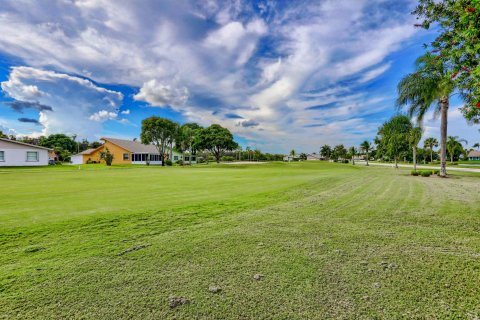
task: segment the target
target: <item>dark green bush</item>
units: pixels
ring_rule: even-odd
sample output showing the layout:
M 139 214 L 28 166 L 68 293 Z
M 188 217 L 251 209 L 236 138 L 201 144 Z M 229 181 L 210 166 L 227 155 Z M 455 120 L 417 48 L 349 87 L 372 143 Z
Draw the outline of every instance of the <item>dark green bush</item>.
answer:
M 165 163 L 167 166 L 172 166 L 172 161 L 170 160 L 166 160 Z
M 433 173 L 430 171 L 421 171 L 420 173 L 422 177 L 428 177 Z
M 183 160 L 178 160 L 176 163 L 177 165 L 181 166 L 185 165 L 184 164 Z
M 222 156 L 221 158 L 221 162 L 222 161 L 230 162 L 235 160 L 235 158 L 231 156 Z
M 414 176 L 418 176 L 419 174 L 419 172 L 417 171 L 411 171 L 411 175 Z

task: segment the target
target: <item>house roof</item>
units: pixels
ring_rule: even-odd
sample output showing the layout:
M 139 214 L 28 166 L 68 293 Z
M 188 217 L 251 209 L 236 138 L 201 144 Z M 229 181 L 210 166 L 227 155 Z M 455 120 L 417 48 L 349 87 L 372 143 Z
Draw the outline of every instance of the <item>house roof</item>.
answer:
M 152 145 L 153 144 L 147 145 L 143 144 L 139 141 L 127 140 L 113 138 L 109 138 L 105 137 L 106 138 L 101 138 L 101 140 L 110 142 L 132 153 L 144 153 L 157 154 L 158 152 L 156 146 Z
M 12 140 L 4 138 L 0 138 L 0 141 L 9 142 L 7 143 L 12 143 L 20 145 L 28 146 L 28 147 L 41 149 L 51 151 L 53 151 L 53 149 L 45 147 L 35 145 L 18 141 L 14 140 Z
M 98 149 L 96 148 L 89 148 L 91 149 L 87 149 L 77 154 L 78 155 L 89 155 L 95 151 L 96 150 Z
M 468 157 L 480 157 L 480 151 L 473 150 L 469 152 Z

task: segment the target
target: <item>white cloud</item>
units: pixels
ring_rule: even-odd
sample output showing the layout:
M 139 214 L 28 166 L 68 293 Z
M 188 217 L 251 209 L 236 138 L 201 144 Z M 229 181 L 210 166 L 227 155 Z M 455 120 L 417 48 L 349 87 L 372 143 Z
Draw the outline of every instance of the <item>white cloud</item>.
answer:
M 129 115 L 130 114 L 130 110 L 128 109 L 121 111 L 121 114 L 124 115 Z
M 117 118 L 118 114 L 115 112 L 113 112 L 105 110 L 101 110 L 97 112 L 96 112 L 89 117 L 90 120 L 98 122 L 104 122 L 108 120 L 113 120 Z
M 189 94 L 188 89 L 184 87 L 180 88 L 176 88 L 170 85 L 161 83 L 154 79 L 143 84 L 140 90 L 134 97 L 135 100 L 148 102 L 150 105 L 159 107 L 170 106 L 176 108 L 184 106 L 188 99 Z
M 368 82 L 374 79 L 375 79 L 383 74 L 391 67 L 391 63 L 388 63 L 373 69 L 367 72 L 362 75 L 358 82 L 361 84 Z

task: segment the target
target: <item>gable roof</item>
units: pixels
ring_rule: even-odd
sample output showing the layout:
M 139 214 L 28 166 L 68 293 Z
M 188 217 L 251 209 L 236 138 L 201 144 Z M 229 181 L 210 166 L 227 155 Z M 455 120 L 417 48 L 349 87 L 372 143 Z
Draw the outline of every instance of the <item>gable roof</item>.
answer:
M 468 157 L 480 157 L 480 151 L 473 150 L 469 152 Z
M 146 153 L 157 154 L 158 152 L 156 146 L 152 145 L 153 144 L 147 145 L 145 145 L 138 141 L 128 140 L 119 139 L 113 138 L 101 138 L 101 140 L 110 142 L 132 153 Z
M 32 148 L 36 148 L 51 151 L 53 151 L 53 149 L 45 147 L 35 145 L 18 141 L 14 140 L 12 140 L 4 138 L 0 138 L 0 141 L 3 141 L 8 143 L 12 143 L 20 145 L 27 146 Z
M 94 152 L 94 151 L 98 149 L 99 148 L 91 148 L 87 149 L 77 154 L 80 155 L 89 155 Z

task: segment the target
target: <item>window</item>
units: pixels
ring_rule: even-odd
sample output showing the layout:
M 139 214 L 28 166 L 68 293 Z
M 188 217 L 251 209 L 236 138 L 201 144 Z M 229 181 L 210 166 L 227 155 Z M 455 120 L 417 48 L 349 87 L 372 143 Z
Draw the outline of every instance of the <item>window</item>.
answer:
M 129 154 L 128 153 L 124 153 L 123 156 L 123 160 L 129 160 Z
M 178 160 L 178 156 L 174 156 L 174 160 L 177 161 Z
M 194 156 L 192 156 L 192 161 L 196 161 L 196 157 Z
M 4 162 L 5 160 L 5 152 L 4 151 L 0 151 L 0 162 Z
M 39 160 L 39 156 L 37 151 L 27 151 L 27 157 L 26 161 L 29 162 L 38 162 Z
M 189 156 L 185 156 L 185 160 L 184 158 L 185 161 L 189 161 Z

